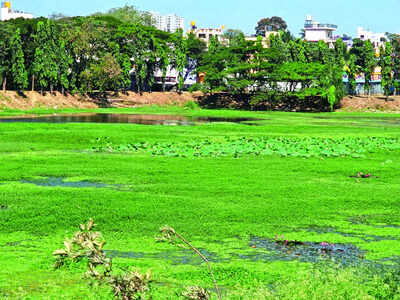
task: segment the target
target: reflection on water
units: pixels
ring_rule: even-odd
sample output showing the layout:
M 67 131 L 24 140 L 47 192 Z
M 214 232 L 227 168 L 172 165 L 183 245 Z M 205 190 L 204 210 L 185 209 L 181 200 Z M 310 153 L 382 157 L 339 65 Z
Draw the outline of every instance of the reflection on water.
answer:
M 92 113 L 90 114 L 58 115 L 42 116 L 19 117 L 9 118 L 0 118 L 0 122 L 25 122 L 32 123 L 30 122 L 45 123 L 119 123 L 149 125 L 192 126 L 198 123 L 231 122 L 234 123 L 240 123 L 260 120 L 253 118 L 230 118 L 208 117 L 188 117 L 177 115 L 155 115 L 147 114 L 149 115 L 135 114 L 102 114 Z M 247 125 L 255 125 L 253 124 L 249 124 L 243 123 Z

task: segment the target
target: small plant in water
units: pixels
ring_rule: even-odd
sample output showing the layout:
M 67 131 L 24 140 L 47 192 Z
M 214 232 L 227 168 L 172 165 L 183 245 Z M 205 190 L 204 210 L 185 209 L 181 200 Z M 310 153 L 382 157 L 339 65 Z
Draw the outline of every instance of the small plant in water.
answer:
M 211 265 L 207 258 L 195 247 L 181 235 L 175 231 L 176 230 L 169 226 L 165 226 L 160 228 L 161 236 L 156 238 L 157 241 L 162 242 L 167 242 L 182 248 L 187 248 L 187 247 L 191 250 L 196 254 L 206 263 L 218 297 L 218 299 L 222 299 L 218 286 L 213 273 Z M 204 299 L 202 298 L 196 298 L 199 299 Z
M 193 287 L 188 287 L 182 294 L 183 297 L 189 300 L 206 300 L 210 299 L 210 295 L 208 291 L 201 287 L 197 286 L 191 286 Z
M 284 235 L 276 235 L 275 238 L 275 243 L 278 244 L 285 246 L 291 247 L 292 246 L 304 245 L 304 243 L 300 241 L 295 240 L 291 240 L 285 239 Z

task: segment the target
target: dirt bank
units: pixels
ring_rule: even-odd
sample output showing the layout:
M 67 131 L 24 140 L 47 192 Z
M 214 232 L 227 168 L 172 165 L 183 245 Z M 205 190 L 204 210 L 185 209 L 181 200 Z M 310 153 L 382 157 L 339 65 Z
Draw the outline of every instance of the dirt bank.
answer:
M 0 91 L 0 110 L 11 109 L 28 110 L 37 108 L 48 109 L 79 108 L 83 109 L 105 107 L 134 107 L 150 105 L 171 105 L 175 104 L 182 105 L 189 101 L 197 101 L 202 98 L 202 93 L 191 93 L 185 92 L 181 94 L 173 92 L 158 92 L 138 94 L 132 92 L 120 93 L 93 94 L 84 96 L 80 95 L 63 95 L 58 92 L 53 94 L 47 93 L 44 96 L 37 92 L 25 92 L 21 95 L 13 91 L 8 91 L 4 92 Z M 341 102 L 341 107 L 338 111 L 360 111 L 383 112 L 400 112 L 400 96 L 390 97 L 388 102 L 385 97 L 375 97 L 359 96 L 357 97 L 345 97 Z
M 83 109 L 105 107 L 133 107 L 147 105 L 166 105 L 177 104 L 181 105 L 189 101 L 195 101 L 202 94 L 190 93 L 184 93 L 180 94 L 172 92 L 160 93 L 162 92 L 144 93 L 141 95 L 132 92 L 122 93 L 93 94 L 85 96 L 77 95 L 63 95 L 57 92 L 53 94 L 47 93 L 44 96 L 37 92 L 24 92 L 24 94 L 19 94 L 13 91 L 7 91 L 5 92 L 0 92 L 0 110 L 7 109 L 15 109 L 26 110 L 38 108 L 58 109 L 67 108 L 79 108 Z
M 376 97 L 376 96 L 367 97 L 369 96 L 358 96 L 356 97 L 345 97 L 341 102 L 341 106 L 340 111 L 359 111 L 382 112 L 400 112 L 400 96 L 393 96 L 389 97 L 388 101 L 386 101 L 386 97 L 380 96 Z

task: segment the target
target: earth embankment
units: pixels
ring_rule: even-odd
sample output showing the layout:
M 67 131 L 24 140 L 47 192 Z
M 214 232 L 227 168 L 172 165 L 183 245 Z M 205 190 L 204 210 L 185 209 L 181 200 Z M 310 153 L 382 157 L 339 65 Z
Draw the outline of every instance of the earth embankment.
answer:
M 180 94 L 173 92 L 157 92 L 140 94 L 131 92 L 121 93 L 95 93 L 87 95 L 83 95 L 77 94 L 73 95 L 69 94 L 64 95 L 58 92 L 50 93 L 49 92 L 42 94 L 38 92 L 31 92 L 18 93 L 14 91 L 2 91 L 0 94 L 0 109 L 13 109 L 26 110 L 39 108 L 54 109 L 76 108 L 84 109 L 104 107 L 134 107 L 148 105 L 164 105 L 183 104 L 189 101 L 195 101 L 201 95 L 197 93 L 191 93 L 185 92 Z

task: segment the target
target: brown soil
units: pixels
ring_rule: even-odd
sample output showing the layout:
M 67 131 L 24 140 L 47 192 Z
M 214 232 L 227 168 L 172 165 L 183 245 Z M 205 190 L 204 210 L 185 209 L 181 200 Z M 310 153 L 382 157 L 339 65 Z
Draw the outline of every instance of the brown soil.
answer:
M 201 93 L 184 93 L 180 94 L 172 92 L 158 92 L 138 94 L 133 92 L 121 93 L 93 94 L 87 96 L 75 95 L 63 95 L 58 92 L 51 94 L 49 92 L 43 95 L 37 92 L 24 92 L 24 94 L 19 94 L 14 91 L 7 91 L 5 92 L 0 92 L 0 110 L 5 109 L 13 109 L 26 110 L 38 108 L 51 109 L 76 108 L 83 109 L 105 107 L 135 107 L 147 105 L 167 105 L 176 104 L 181 105 L 189 101 L 197 101 L 197 98 L 201 96 Z
M 390 96 L 386 102 L 386 97 L 382 96 L 370 96 L 372 97 L 364 96 L 355 96 L 353 97 L 349 96 L 344 98 L 341 102 L 340 107 L 341 105 L 340 111 L 359 111 L 382 112 L 400 112 L 400 96 Z

